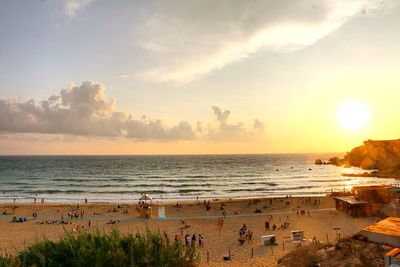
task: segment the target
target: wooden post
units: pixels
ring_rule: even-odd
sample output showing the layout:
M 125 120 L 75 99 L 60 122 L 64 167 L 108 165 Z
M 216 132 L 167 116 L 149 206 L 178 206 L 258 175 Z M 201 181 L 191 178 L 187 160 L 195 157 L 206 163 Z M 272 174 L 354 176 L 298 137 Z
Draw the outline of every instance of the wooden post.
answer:
M 271 250 L 272 256 L 274 254 L 273 249 L 273 245 L 271 245 Z
M 328 245 L 329 243 L 329 241 L 328 234 L 326 235 L 327 243 Z
M 229 254 L 228 252 L 229 256 L 230 261 L 231 259 L 231 250 L 229 248 Z
M 253 260 L 254 256 L 254 248 L 252 248 L 251 253 L 251 257 Z
M 285 250 L 285 240 L 283 238 L 282 244 L 283 248 L 283 253 Z
M 207 250 L 207 264 L 209 261 L 209 250 Z

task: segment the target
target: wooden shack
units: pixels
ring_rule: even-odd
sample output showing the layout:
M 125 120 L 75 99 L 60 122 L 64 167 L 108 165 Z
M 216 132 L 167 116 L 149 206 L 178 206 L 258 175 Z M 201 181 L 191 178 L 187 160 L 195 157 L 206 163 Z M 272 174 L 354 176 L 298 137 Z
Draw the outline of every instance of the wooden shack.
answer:
M 336 209 L 337 210 L 341 211 L 351 216 L 356 217 L 368 216 L 370 212 L 369 209 L 368 204 L 367 202 L 362 200 L 358 200 L 351 196 L 342 196 L 340 197 L 334 197 Z

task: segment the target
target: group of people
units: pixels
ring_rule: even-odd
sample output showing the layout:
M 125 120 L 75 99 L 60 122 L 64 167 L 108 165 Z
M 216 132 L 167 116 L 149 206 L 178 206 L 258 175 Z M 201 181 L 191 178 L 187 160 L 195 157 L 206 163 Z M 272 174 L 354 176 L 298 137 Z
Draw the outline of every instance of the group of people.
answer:
M 311 214 L 309 210 L 304 210 L 300 208 L 302 207 L 298 206 L 296 208 L 292 208 L 293 213 L 297 215 L 298 218 L 300 214 L 303 215 L 305 215 L 307 212 L 307 214 L 310 218 Z
M 265 230 L 269 230 L 271 229 L 275 231 L 278 228 L 278 230 L 283 230 L 288 228 L 290 224 L 288 215 L 287 217 L 286 215 L 286 220 L 278 227 L 277 226 L 274 222 L 274 224 L 272 224 L 273 215 L 268 215 L 267 220 L 265 222 Z M 281 217 L 279 217 L 279 221 L 281 221 Z
M 42 203 L 40 204 L 44 204 L 45 200 L 44 198 L 41 198 L 40 202 Z M 35 196 L 33 202 L 34 204 L 37 203 L 37 199 Z M 14 197 L 14 205 L 16 201 L 16 200 Z
M 20 223 L 25 222 L 27 221 L 27 217 L 21 217 L 17 218 L 15 215 L 12 220 L 12 222 L 16 222 Z
M 319 197 L 302 197 L 304 198 L 299 198 L 298 202 L 299 201 L 302 204 L 308 204 L 319 205 L 321 200 Z
M 67 213 L 68 219 L 72 220 L 74 218 L 83 218 L 84 214 L 84 210 L 82 209 L 76 208 L 78 209 L 72 210 Z M 61 216 L 62 220 L 64 219 L 62 214 Z
M 252 243 L 253 232 L 248 228 L 246 224 L 243 224 L 239 231 L 239 240 L 241 243 L 242 244 L 245 242 L 243 241 L 247 239 L 249 243 Z
M 205 205 L 206 211 L 210 211 L 211 209 L 210 200 L 206 201 L 207 200 L 204 200 L 203 205 L 204 207 Z
M 194 247 L 196 245 L 196 241 L 198 242 L 198 246 L 202 248 L 203 246 L 204 248 L 204 237 L 200 234 L 199 233 L 197 238 L 195 233 L 191 236 L 188 234 L 186 234 L 184 238 L 184 243 L 186 247 L 190 246 Z M 175 235 L 175 242 L 179 242 L 179 240 L 178 235 Z

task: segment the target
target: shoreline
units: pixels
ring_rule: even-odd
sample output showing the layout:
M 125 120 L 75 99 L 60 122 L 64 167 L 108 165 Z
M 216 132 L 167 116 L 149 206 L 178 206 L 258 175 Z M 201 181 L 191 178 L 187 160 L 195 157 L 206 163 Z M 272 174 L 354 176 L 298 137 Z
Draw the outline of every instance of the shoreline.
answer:
M 45 202 L 40 204 L 40 200 L 44 197 L 37 197 L 36 203 L 34 202 L 32 197 L 4 197 L 5 198 L 0 197 L 0 206 L 9 204 L 10 205 L 17 205 L 21 204 L 26 205 L 48 205 L 71 204 L 116 204 L 120 203 L 127 204 L 138 204 L 140 198 L 104 199 L 93 199 L 87 198 L 88 202 L 89 203 L 85 203 L 85 198 L 73 199 L 62 201 L 66 198 L 44 198 Z M 178 203 L 188 203 L 201 202 L 210 200 L 217 199 L 221 201 L 230 202 L 247 200 L 260 199 L 262 200 L 267 199 L 281 199 L 285 198 L 289 196 L 293 198 L 314 197 L 328 197 L 330 192 L 312 194 L 280 195 L 272 195 L 266 196 L 265 194 L 259 195 L 228 196 L 201 197 L 175 198 L 153 198 L 152 205 L 163 204 L 169 205 Z M 14 204 L 14 198 L 17 200 Z

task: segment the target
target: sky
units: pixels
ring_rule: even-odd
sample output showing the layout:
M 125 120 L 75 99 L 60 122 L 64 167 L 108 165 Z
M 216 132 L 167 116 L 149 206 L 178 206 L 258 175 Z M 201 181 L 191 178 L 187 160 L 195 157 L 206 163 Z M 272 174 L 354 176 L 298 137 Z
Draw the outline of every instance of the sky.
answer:
M 0 7 L 0 155 L 42 154 L 184 154 L 345 152 L 369 139 L 399 139 L 400 131 L 397 116 L 400 112 L 400 34 L 400 2 L 393 0 L 303 0 L 264 0 L 240 1 L 214 0 L 116 1 L 94 0 L 2 0 Z M 357 124 L 358 119 L 366 122 L 356 129 L 345 125 Z M 357 103 L 343 110 L 344 103 Z

